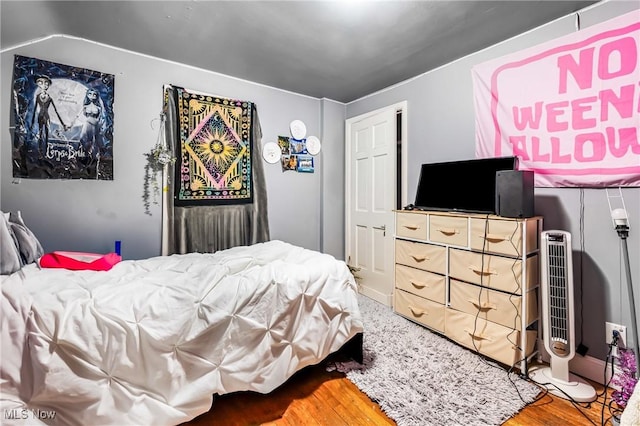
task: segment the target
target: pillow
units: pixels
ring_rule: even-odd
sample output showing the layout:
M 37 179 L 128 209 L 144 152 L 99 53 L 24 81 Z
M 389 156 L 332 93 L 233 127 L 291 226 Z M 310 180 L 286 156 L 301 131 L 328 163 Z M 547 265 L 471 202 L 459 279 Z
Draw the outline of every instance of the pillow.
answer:
M 39 241 L 34 234 L 25 224 L 20 211 L 9 213 L 9 224 L 17 240 L 19 252 L 22 259 L 23 265 L 33 263 L 45 253 Z
M 115 253 L 101 254 L 92 253 L 74 252 L 58 251 L 44 254 L 40 259 L 40 266 L 44 268 L 62 268 L 72 270 L 83 270 L 106 271 L 110 270 L 113 266 L 121 261 L 121 256 Z
M 3 212 L 0 216 L 0 275 L 7 275 L 20 270 L 23 265 L 22 263 L 17 240 L 8 221 L 7 215 Z

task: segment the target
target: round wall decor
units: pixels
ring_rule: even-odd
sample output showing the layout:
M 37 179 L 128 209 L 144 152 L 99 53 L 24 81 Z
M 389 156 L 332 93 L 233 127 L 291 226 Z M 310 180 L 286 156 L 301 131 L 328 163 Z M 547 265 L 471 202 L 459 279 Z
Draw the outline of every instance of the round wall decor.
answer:
M 305 138 L 307 129 L 306 130 L 306 125 L 300 120 L 293 120 L 290 124 L 290 130 L 292 137 L 298 140 L 301 140 Z
M 306 140 L 306 144 L 307 152 L 311 155 L 316 155 L 320 152 L 321 148 L 321 143 L 319 139 L 315 136 L 308 136 Z
M 281 151 L 279 145 L 274 142 L 269 142 L 264 144 L 263 149 L 263 156 L 264 160 L 271 164 L 275 163 L 279 161 L 281 157 Z

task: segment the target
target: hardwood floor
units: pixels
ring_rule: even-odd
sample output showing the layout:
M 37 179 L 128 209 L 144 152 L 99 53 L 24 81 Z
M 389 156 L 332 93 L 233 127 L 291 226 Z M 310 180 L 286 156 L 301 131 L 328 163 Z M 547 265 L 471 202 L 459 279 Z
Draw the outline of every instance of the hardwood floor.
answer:
M 373 402 L 341 373 L 325 371 L 324 364 L 304 368 L 279 388 L 266 395 L 249 392 L 243 392 L 215 397 L 211 410 L 183 425 L 196 426 L 252 426 L 256 425 L 275 426 L 299 426 L 312 425 L 323 426 L 360 425 L 387 426 L 396 424 L 385 415 L 377 404 Z M 569 401 L 547 393 L 539 395 L 538 400 L 524 408 L 520 413 L 505 422 L 504 426 L 521 426 L 612 425 L 610 413 L 607 406 L 604 407 L 604 424 L 601 420 L 604 396 L 594 403 L 574 405 Z M 603 386 L 592 382 L 598 394 L 602 392 Z M 425 418 L 425 425 L 430 425 L 429 421 Z M 607 404 L 611 399 L 609 390 Z
M 381 410 L 378 405 L 374 403 L 340 372 L 327 372 L 323 365 L 309 366 L 297 373 L 286 383 L 267 395 L 250 392 L 242 392 L 215 397 L 211 410 L 185 424 L 192 426 L 222 425 L 227 426 L 268 425 L 291 426 L 316 425 L 338 426 L 345 425 L 395 425 Z
M 504 423 L 505 426 L 559 426 L 574 425 L 578 426 L 585 425 L 613 425 L 612 418 L 608 405 L 611 400 L 611 388 L 607 389 L 606 401 L 603 393 L 604 387 L 600 384 L 589 381 L 594 387 L 598 396 L 597 401 L 590 403 L 575 403 L 551 394 L 545 391 L 539 395 L 536 401 L 528 405 L 518 414 Z

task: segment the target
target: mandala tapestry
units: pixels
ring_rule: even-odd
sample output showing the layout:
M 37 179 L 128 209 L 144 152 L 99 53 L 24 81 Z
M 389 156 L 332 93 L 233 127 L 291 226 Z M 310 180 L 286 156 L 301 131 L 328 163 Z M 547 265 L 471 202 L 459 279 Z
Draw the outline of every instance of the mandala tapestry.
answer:
M 54 179 L 90 179 L 113 180 L 113 123 L 114 75 L 22 56 L 15 55 L 13 72 L 12 123 L 15 127 L 12 150 L 13 178 Z
M 180 206 L 191 205 L 211 205 L 253 203 L 252 184 L 252 165 L 251 161 L 252 145 L 252 103 L 193 93 L 177 87 L 178 101 L 179 145 L 177 154 L 175 196 L 175 204 Z

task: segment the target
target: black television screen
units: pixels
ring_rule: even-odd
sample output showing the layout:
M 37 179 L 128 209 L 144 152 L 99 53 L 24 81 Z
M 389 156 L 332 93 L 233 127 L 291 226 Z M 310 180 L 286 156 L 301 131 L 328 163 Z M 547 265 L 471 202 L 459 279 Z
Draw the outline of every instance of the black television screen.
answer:
M 429 209 L 449 211 L 459 211 L 473 213 L 484 213 L 495 214 L 495 198 L 496 172 L 500 170 L 517 170 L 519 160 L 515 157 L 502 157 L 422 164 L 414 206 L 419 209 Z

